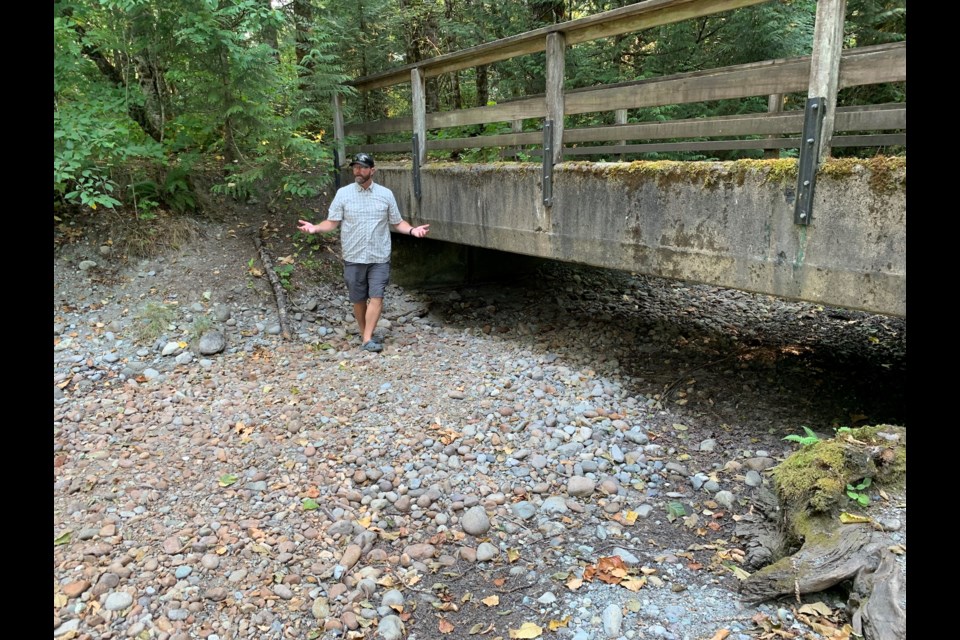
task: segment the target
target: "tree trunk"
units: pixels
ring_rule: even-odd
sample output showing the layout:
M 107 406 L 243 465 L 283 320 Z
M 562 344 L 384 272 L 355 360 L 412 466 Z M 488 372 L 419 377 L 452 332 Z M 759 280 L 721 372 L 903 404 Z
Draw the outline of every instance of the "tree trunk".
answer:
M 152 57 L 149 52 L 145 51 L 134 56 L 134 62 L 137 69 L 138 81 L 141 91 L 144 96 L 144 116 L 149 122 L 151 128 L 157 132 L 158 141 L 162 140 L 164 133 L 164 97 L 161 92 L 162 78 L 152 61 Z
M 308 0 L 294 0 L 293 7 L 294 11 L 295 43 L 295 54 L 300 91 L 304 94 L 308 93 L 307 78 L 309 70 L 304 67 L 303 59 L 311 48 L 310 39 L 312 31 L 312 8 Z
M 81 47 L 83 54 L 89 58 L 109 81 L 120 87 L 127 88 L 127 84 L 122 74 L 106 57 L 101 51 L 90 44 L 86 31 L 80 24 L 73 22 L 72 26 L 77 36 L 77 40 Z M 161 142 L 163 138 L 162 129 L 157 127 L 151 120 L 146 109 L 134 101 L 128 101 L 128 115 L 141 127 L 143 131 L 157 142 Z M 61 3 L 55 1 L 55 9 L 60 9 L 63 17 L 68 18 L 72 16 L 72 10 L 69 6 L 61 8 Z
M 279 63 L 280 59 L 279 44 L 277 28 L 273 24 L 269 24 L 263 28 L 263 41 L 273 49 L 273 57 L 275 62 Z M 265 6 L 268 11 L 272 9 L 272 0 L 262 0 Z
M 480 107 L 486 106 L 489 100 L 489 90 L 488 69 L 488 65 L 481 65 L 476 67 L 477 106 Z

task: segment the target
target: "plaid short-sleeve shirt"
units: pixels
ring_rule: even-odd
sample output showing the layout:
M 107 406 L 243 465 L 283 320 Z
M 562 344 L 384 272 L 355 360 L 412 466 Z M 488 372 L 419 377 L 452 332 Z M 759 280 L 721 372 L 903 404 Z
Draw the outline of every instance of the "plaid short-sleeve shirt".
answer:
M 398 205 L 391 190 L 376 183 L 372 183 L 369 188 L 364 188 L 354 183 L 338 189 L 329 209 L 328 219 L 341 222 L 341 241 L 344 261 L 367 264 L 389 262 L 391 253 L 390 225 L 399 224 L 402 220 Z

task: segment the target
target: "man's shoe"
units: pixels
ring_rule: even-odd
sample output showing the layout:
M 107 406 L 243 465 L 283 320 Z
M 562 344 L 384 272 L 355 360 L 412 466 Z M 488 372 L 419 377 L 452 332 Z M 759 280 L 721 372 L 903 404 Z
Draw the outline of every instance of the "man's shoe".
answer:
M 374 341 L 375 340 L 370 340 L 362 345 L 361 349 L 370 352 L 381 352 L 383 348 L 383 345 Z

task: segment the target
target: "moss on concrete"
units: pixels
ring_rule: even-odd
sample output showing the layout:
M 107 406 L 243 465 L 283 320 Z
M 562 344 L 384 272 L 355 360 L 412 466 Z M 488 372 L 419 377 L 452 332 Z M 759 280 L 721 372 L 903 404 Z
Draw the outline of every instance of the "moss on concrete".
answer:
M 615 178 L 627 187 L 636 187 L 653 179 L 661 189 L 680 184 L 684 185 L 697 184 L 704 188 L 716 188 L 727 182 L 742 186 L 750 176 L 762 183 L 789 183 L 797 181 L 798 161 L 795 157 L 775 159 L 746 159 L 731 161 L 645 161 L 623 162 L 567 162 L 557 165 L 554 170 L 588 174 L 607 179 Z M 906 171 L 906 158 L 899 156 L 878 156 L 871 158 L 827 158 L 819 166 L 818 177 L 831 178 L 845 178 L 865 172 L 869 173 L 868 184 L 879 195 L 905 189 Z M 478 175 L 490 171 L 515 173 L 521 175 L 540 174 L 543 166 L 538 163 L 500 162 L 471 165 L 459 163 L 437 162 L 424 167 L 423 171 L 454 171 L 461 173 Z
M 872 191 L 877 194 L 882 194 L 905 190 L 906 182 L 906 158 L 901 156 L 877 156 L 872 158 L 864 159 L 850 158 L 828 159 L 820 165 L 818 176 L 837 178 L 844 178 L 861 173 L 865 171 L 869 172 L 868 183 Z
M 678 184 L 686 186 L 693 184 L 709 189 L 718 188 L 724 184 L 744 185 L 748 177 L 759 179 L 761 183 L 795 181 L 797 174 L 797 161 L 793 159 L 771 159 L 765 160 L 709 161 L 637 161 L 626 163 L 607 163 L 569 162 L 557 167 L 556 171 L 568 171 L 590 174 L 607 179 L 614 178 L 629 187 L 654 180 L 660 188 L 668 188 Z

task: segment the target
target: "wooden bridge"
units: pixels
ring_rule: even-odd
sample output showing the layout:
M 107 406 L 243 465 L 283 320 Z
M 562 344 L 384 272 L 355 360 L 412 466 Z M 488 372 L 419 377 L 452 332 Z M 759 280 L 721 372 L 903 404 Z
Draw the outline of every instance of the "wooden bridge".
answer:
M 881 155 L 887 147 L 906 148 L 906 103 L 837 106 L 837 92 L 847 87 L 906 81 L 906 42 L 843 50 L 845 0 L 818 0 L 812 55 L 564 91 L 566 47 L 740 8 L 768 0 L 648 0 L 604 13 L 540 29 L 355 80 L 350 84 L 360 92 L 404 88 L 410 95 L 410 115 L 374 121 L 345 123 L 343 98 L 335 99 L 335 141 L 339 163 L 360 149 L 378 157 L 378 181 L 395 190 L 406 218 L 431 223 L 433 239 L 711 284 L 899 316 L 906 316 L 906 160 Z M 546 56 L 546 93 L 490 106 L 426 113 L 426 79 L 541 51 Z M 766 113 L 657 122 L 628 122 L 628 109 L 753 97 L 767 97 Z M 762 148 L 765 160 L 682 162 L 622 161 L 652 153 L 691 151 L 705 153 Z M 469 165 L 439 161 L 431 152 L 495 148 L 504 162 Z M 512 132 L 454 138 L 440 135 L 446 128 L 509 122 Z M 617 125 L 565 128 L 565 116 L 613 111 Z M 832 159 L 832 150 L 847 147 L 874 150 L 869 159 Z M 785 110 L 784 95 L 807 94 L 801 109 Z M 523 131 L 533 118 L 541 123 L 538 131 Z

